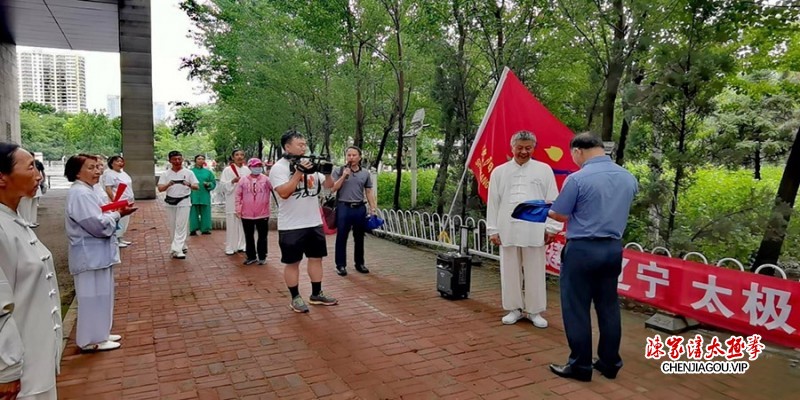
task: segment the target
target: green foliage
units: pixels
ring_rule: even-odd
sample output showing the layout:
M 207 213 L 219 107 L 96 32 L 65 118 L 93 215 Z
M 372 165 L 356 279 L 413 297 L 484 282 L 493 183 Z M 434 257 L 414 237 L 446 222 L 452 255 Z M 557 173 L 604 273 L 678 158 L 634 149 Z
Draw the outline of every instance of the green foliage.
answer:
M 54 114 L 56 111 L 54 107 L 49 105 L 39 103 L 30 101 L 25 101 L 20 104 L 20 110 L 25 110 L 30 111 L 37 114 Z
M 185 102 L 173 102 L 172 104 L 176 107 L 175 114 L 175 122 L 172 128 L 172 130 L 175 136 L 184 136 L 193 134 L 197 131 L 202 115 L 203 110 L 201 106 L 192 106 Z
M 708 122 L 715 132 L 707 137 L 708 148 L 713 149 L 711 158 L 731 167 L 752 166 L 755 172 L 754 177 L 760 179 L 760 171 L 762 164 L 779 161 L 785 156 L 792 143 L 794 132 L 788 128 L 787 124 L 792 118 L 792 111 L 798 106 L 791 98 L 781 93 L 770 74 L 762 74 L 758 76 L 753 76 L 741 80 L 738 86 L 725 91 L 716 98 L 716 110 Z
M 782 168 L 771 166 L 763 169 L 763 180 L 755 180 L 749 170 L 741 169 L 733 171 L 718 167 L 704 167 L 697 171 L 692 182 L 682 194 L 679 200 L 681 207 L 676 219 L 676 228 L 669 247 L 675 254 L 698 250 L 713 261 L 726 257 L 733 257 L 747 264 L 757 248 L 762 236 L 766 220 L 772 208 L 775 193 L 782 174 Z M 635 207 L 631 215 L 626 233 L 626 240 L 639 242 L 648 248 L 663 244 L 653 240 L 651 233 L 652 219 L 647 208 Z M 783 248 L 782 262 L 798 262 L 800 258 L 800 222 L 794 217 Z M 627 165 L 640 181 L 640 185 L 648 185 L 647 168 L 644 164 Z
M 35 152 L 42 152 L 45 159 L 50 160 L 59 159 L 63 156 L 68 155 L 65 150 L 66 146 L 66 138 L 64 128 L 66 121 L 64 117 L 56 114 L 48 113 L 40 114 L 29 109 L 22 109 L 20 112 L 20 120 L 22 140 L 23 146 L 30 151 Z
M 435 204 L 436 197 L 433 192 L 433 186 L 436 176 L 436 170 L 432 169 L 419 169 L 417 177 L 417 209 L 430 210 Z M 378 175 L 378 187 L 377 200 L 379 208 L 392 208 L 395 178 L 395 172 L 385 172 Z M 411 210 L 411 176 L 410 172 L 404 172 L 402 176 L 400 192 L 400 208 L 404 210 Z
M 167 158 L 169 152 L 175 150 L 179 151 L 183 154 L 185 159 L 193 159 L 195 155 L 201 154 L 206 156 L 209 160 L 215 158 L 216 154 L 211 137 L 206 134 L 199 132 L 193 135 L 175 135 L 172 129 L 163 123 L 155 126 L 154 144 L 155 148 L 154 155 L 156 162 L 164 162 Z
M 64 126 L 66 138 L 66 150 L 67 154 L 71 154 L 84 153 L 110 155 L 121 153 L 121 135 L 120 131 L 112 122 L 108 117 L 102 114 L 90 113 L 79 113 L 69 117 Z
M 287 129 L 304 132 L 314 153 L 328 148 L 337 160 L 346 146 L 363 139 L 364 162 L 396 166 L 396 154 L 403 154 L 400 165 L 409 166 L 408 142 L 400 149 L 398 132 L 405 132 L 415 109 L 426 108 L 426 127 L 418 138 L 418 165 L 439 167 L 440 176 L 431 202 L 422 180 L 427 171 L 420 173 L 419 208 L 441 209 L 452 199 L 463 160 L 503 67 L 509 66 L 553 114 L 575 131 L 594 130 L 620 138 L 623 117 L 629 128 L 624 158 L 635 166 L 642 185 L 631 223 L 631 233 L 637 240 L 686 250 L 698 245 L 715 254 L 728 245 L 716 232 L 730 228 L 731 252 L 740 256 L 752 250 L 762 228 L 764 208 L 740 211 L 741 196 L 769 205 L 773 189 L 744 178 L 743 166 L 762 170 L 765 183 L 780 169 L 800 118 L 795 110 L 800 99 L 800 36 L 796 8 L 790 0 L 682 0 L 670 1 L 618 0 L 603 2 L 572 0 L 522 2 L 463 0 L 352 0 L 282 1 L 182 0 L 181 7 L 196 24 L 195 38 L 210 54 L 187 57 L 183 63 L 190 76 L 201 79 L 216 96 L 217 104 L 199 119 L 198 129 L 174 129 L 210 139 L 220 162 L 235 146 L 253 154 L 263 146 L 267 151 Z M 388 208 L 396 174 L 380 174 L 381 205 Z M 157 128 L 157 146 L 160 153 L 184 145 Z M 408 173 L 401 176 L 401 207 L 409 207 Z M 732 202 L 709 202 L 698 194 L 718 191 Z M 738 183 L 734 197 L 713 181 Z M 480 209 L 468 199 L 467 214 Z M 719 166 L 733 170 L 731 179 Z
M 106 155 L 119 154 L 121 150 L 121 140 L 119 119 L 111 120 L 103 114 L 89 113 L 70 114 L 54 113 L 52 107 L 28 102 L 21 105 L 20 118 L 21 132 L 23 144 L 29 151 L 42 152 L 46 159 L 57 159 L 79 153 L 100 154 Z

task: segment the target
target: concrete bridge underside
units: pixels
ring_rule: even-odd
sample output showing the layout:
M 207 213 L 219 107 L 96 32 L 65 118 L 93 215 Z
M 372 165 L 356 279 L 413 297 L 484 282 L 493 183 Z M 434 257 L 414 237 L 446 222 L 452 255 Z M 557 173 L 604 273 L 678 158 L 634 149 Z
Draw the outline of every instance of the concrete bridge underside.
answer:
M 151 15 L 150 0 L 0 0 L 0 140 L 22 144 L 20 130 L 16 45 L 90 51 L 115 52 L 120 53 L 122 150 L 126 161 L 126 171 L 132 176 L 136 198 L 145 199 L 155 198 L 152 96 Z

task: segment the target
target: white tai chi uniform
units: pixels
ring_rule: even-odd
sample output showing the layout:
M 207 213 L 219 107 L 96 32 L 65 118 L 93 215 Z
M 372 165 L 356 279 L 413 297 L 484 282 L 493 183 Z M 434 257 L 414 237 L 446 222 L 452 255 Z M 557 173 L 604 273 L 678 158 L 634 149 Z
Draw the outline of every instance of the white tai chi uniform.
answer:
M 103 213 L 100 208 L 101 202 L 94 189 L 82 181 L 75 181 L 67 193 L 65 221 L 69 245 L 68 261 L 70 273 L 73 275 L 78 306 L 78 314 L 76 344 L 80 347 L 104 342 L 108 339 L 113 321 L 114 291 L 114 277 L 112 266 L 120 263 L 118 243 L 115 233 L 120 216 L 119 212 L 111 212 Z
M 174 184 L 166 190 L 166 195 L 172 197 L 183 199 L 176 205 L 165 204 L 168 218 L 167 224 L 170 230 L 171 236 L 171 242 L 170 251 L 174 254 L 182 254 L 186 246 L 186 241 L 189 224 L 189 219 L 191 207 L 191 201 L 190 197 L 192 189 L 184 184 Z M 194 173 L 189 168 L 182 168 L 177 172 L 170 168 L 161 175 L 157 185 L 163 185 L 175 180 L 180 180 L 193 185 L 199 183 Z
M 503 308 L 510 311 L 518 309 L 531 314 L 538 314 L 546 309 L 545 266 L 545 228 L 552 232 L 559 232 L 563 224 L 548 218 L 547 223 L 537 223 L 514 219 L 511 215 L 515 207 L 524 201 L 537 200 L 554 201 L 559 193 L 553 171 L 549 165 L 532 159 L 520 166 L 513 159 L 495 168 L 491 174 L 488 193 L 487 212 L 487 235 L 499 234 L 501 242 L 500 254 L 501 287 Z
M 233 253 L 245 249 L 246 243 L 241 219 L 235 216 L 235 190 L 236 184 L 232 182 L 236 177 L 233 168 L 237 168 L 237 171 L 240 178 L 246 177 L 251 174 L 249 168 L 245 166 L 237 167 L 233 164 L 225 167 L 220 175 L 220 187 L 225 199 L 226 231 L 225 253 Z
M 62 326 L 59 289 L 51 253 L 38 239 L 25 220 L 5 205 L 0 204 L 0 382 L 10 382 L 20 379 L 21 388 L 18 399 L 56 399 L 56 381 L 61 355 L 63 330 Z

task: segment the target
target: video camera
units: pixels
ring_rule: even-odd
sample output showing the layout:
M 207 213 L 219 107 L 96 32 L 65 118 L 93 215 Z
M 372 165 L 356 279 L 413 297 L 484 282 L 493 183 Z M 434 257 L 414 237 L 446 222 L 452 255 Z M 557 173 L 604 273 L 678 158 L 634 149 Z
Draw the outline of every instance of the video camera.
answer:
M 333 164 L 330 160 L 330 156 L 312 155 L 296 155 L 284 154 L 283 157 L 290 161 L 290 172 L 293 173 L 298 170 L 305 174 L 312 174 L 316 172 L 319 172 L 325 175 L 331 174 L 333 170 Z M 313 165 L 309 168 L 306 168 L 301 164 L 306 161 L 310 161 Z

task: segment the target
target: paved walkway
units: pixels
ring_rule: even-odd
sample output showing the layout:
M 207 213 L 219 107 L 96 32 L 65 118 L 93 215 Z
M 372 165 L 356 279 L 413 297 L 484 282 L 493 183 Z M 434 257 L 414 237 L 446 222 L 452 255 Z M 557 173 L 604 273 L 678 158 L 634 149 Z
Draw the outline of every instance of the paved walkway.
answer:
M 223 254 L 224 233 L 216 231 L 210 236 L 190 237 L 188 258 L 184 261 L 169 259 L 164 210 L 154 201 L 141 203 L 133 219 L 130 236 L 136 244 L 123 251 L 123 264 L 117 268 L 117 294 L 113 332 L 124 335 L 122 349 L 106 353 L 80 354 L 74 343 L 74 331 L 65 352 L 58 388 L 61 399 L 424 399 L 530 399 L 553 398 L 580 399 L 656 399 L 691 398 L 777 399 L 796 398 L 800 383 L 797 361 L 780 354 L 766 353 L 753 363 L 746 375 L 663 376 L 656 361 L 643 359 L 645 338 L 654 333 L 642 327 L 646 316 L 624 312 L 623 370 L 613 382 L 595 374 L 593 383 L 581 383 L 552 376 L 546 364 L 566 360 L 567 351 L 556 290 L 548 292 L 550 327 L 542 331 L 523 321 L 513 326 L 502 326 L 498 273 L 490 266 L 473 269 L 471 299 L 459 301 L 442 300 L 435 289 L 434 254 L 370 237 L 367 241 L 369 276 L 353 272 L 345 278 L 333 274 L 332 257 L 325 259 L 325 292 L 340 298 L 340 306 L 311 306 L 310 314 L 295 314 L 288 309 L 288 294 L 282 280 L 276 232 L 270 232 L 268 265 L 243 267 L 241 255 L 229 257 Z M 306 276 L 301 276 L 301 293 L 307 298 L 311 288 Z M 333 237 L 328 237 L 329 251 L 333 256 Z

